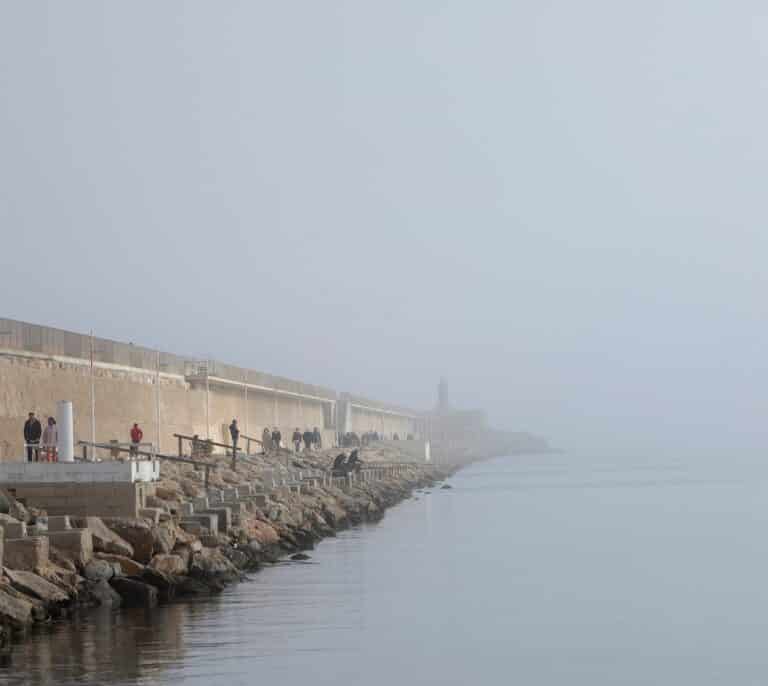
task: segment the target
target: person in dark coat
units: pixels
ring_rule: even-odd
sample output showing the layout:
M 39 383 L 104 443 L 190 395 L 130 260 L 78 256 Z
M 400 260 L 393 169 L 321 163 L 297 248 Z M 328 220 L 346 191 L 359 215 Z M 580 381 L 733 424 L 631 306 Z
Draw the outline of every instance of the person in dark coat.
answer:
M 281 446 L 281 440 L 282 438 L 281 433 L 277 427 L 274 427 L 272 434 L 272 446 L 274 450 L 279 450 Z
M 346 471 L 352 471 L 359 468 L 360 464 L 359 453 L 357 449 L 356 449 L 351 452 L 349 457 L 345 465 Z
M 292 440 L 294 447 L 295 453 L 299 453 L 301 449 L 302 435 L 298 426 L 294 431 L 292 435 Z
M 303 432 L 303 439 L 305 446 L 305 451 L 311 451 L 313 442 L 313 433 L 308 429 Z
M 240 432 L 237 421 L 234 417 L 232 422 L 229 426 L 229 430 L 231 437 L 233 449 L 233 455 L 237 454 L 237 446 L 239 438 Z
M 343 470 L 344 463 L 347 459 L 346 453 L 340 453 L 335 459 L 332 466 L 333 473 L 338 473 Z
M 316 450 L 320 450 L 323 446 L 323 438 L 320 434 L 320 430 L 316 426 L 315 429 L 312 433 L 312 445 L 314 445 Z
M 27 445 L 27 461 L 32 462 L 34 457 L 35 462 L 39 461 L 39 446 L 42 433 L 42 427 L 40 422 L 36 417 L 34 412 L 30 412 L 24 426 L 23 432 L 25 444 Z

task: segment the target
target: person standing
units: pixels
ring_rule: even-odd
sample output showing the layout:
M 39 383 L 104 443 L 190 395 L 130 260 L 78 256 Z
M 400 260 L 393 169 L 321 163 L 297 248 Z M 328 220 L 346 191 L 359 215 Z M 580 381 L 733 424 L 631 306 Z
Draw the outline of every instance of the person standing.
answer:
M 279 451 L 281 444 L 282 435 L 278 427 L 274 427 L 272 434 L 272 446 L 274 450 Z
M 270 451 L 272 446 L 272 437 L 269 428 L 265 427 L 262 434 L 262 445 L 263 453 L 267 455 Z
M 27 450 L 27 458 L 28 462 L 39 461 L 39 446 L 42 433 L 42 427 L 40 422 L 36 417 L 34 412 L 30 412 L 24 426 L 23 434 Z
M 55 419 L 52 417 L 48 417 L 47 425 L 42 435 L 42 443 L 46 462 L 57 462 L 57 447 L 58 433 Z
M 293 433 L 292 438 L 295 453 L 299 453 L 301 451 L 302 435 L 299 428 L 297 426 Z
M 229 430 L 232 442 L 232 454 L 236 456 L 237 450 L 237 446 L 239 438 L 240 432 L 237 421 L 234 417 L 232 422 L 229 426 Z
M 322 437 L 318 427 L 314 427 L 313 434 L 313 444 L 315 450 L 320 450 L 322 447 Z
M 314 436 L 312 431 L 307 428 L 303 434 L 303 439 L 305 446 L 305 451 L 309 452 L 312 450 L 313 438 Z
M 136 457 L 141 442 L 143 438 L 143 432 L 138 423 L 134 423 L 132 427 L 130 433 L 131 441 L 130 454 L 129 452 L 130 457 Z

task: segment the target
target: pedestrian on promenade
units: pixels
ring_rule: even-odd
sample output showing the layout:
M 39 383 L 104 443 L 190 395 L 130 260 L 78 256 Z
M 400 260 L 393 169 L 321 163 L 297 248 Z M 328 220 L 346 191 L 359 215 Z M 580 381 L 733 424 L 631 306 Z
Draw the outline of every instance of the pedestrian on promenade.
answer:
M 318 427 L 314 427 L 313 436 L 313 444 L 316 450 L 320 450 L 322 447 L 322 437 Z
M 302 435 L 299 428 L 297 426 L 293 433 L 292 438 L 295 453 L 299 453 L 301 451 Z
M 232 421 L 233 422 L 229 425 L 229 429 L 232 441 L 232 454 L 236 456 L 237 450 L 237 446 L 240 433 L 239 427 L 238 426 L 237 421 L 234 417 Z
M 312 449 L 314 435 L 312 431 L 307 428 L 304 432 L 302 437 L 305 445 L 305 451 L 310 452 Z
M 42 443 L 45 455 L 45 460 L 48 462 L 57 462 L 57 445 L 58 433 L 55 419 L 52 417 L 48 417 L 47 425 L 42 435 Z
M 268 454 L 272 447 L 272 438 L 271 433 L 268 427 L 265 427 L 262 434 L 262 448 L 264 454 Z
M 138 453 L 139 446 L 143 438 L 143 432 L 138 423 L 134 423 L 132 428 L 130 432 L 131 444 L 129 454 L 130 457 L 136 457 Z
M 272 446 L 274 450 L 278 451 L 281 447 L 281 442 L 282 436 L 280 431 L 278 427 L 274 427 L 272 434 Z
M 28 462 L 39 461 L 39 446 L 42 433 L 42 427 L 40 422 L 36 417 L 34 412 L 29 412 L 28 418 L 25 423 L 23 432 L 24 436 L 24 440 L 27 448 L 27 458 Z

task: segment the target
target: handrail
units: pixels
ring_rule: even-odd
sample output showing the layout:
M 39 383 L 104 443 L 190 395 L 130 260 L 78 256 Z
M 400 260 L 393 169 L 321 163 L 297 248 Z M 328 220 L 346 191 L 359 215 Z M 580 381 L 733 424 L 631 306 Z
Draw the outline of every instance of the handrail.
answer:
M 179 463 L 191 464 L 197 468 L 202 467 L 205 471 L 205 488 L 208 489 L 209 485 L 209 473 L 211 469 L 216 470 L 218 466 L 216 463 L 209 463 L 180 456 L 174 456 L 153 452 L 138 450 L 132 450 L 128 448 L 117 447 L 114 443 L 97 443 L 81 440 L 77 443 L 85 448 L 89 446 L 93 448 L 110 449 L 114 449 L 120 452 L 128 452 L 137 455 L 145 456 L 151 459 L 157 459 L 171 461 Z

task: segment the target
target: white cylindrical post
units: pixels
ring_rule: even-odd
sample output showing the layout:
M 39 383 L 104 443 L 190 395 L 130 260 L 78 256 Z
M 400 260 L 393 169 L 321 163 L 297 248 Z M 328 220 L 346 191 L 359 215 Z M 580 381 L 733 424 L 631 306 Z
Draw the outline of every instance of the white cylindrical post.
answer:
M 74 441 L 73 418 L 73 407 L 71 401 L 58 401 L 57 406 L 57 428 L 58 438 L 57 442 L 58 454 L 58 458 L 60 462 L 74 462 Z

